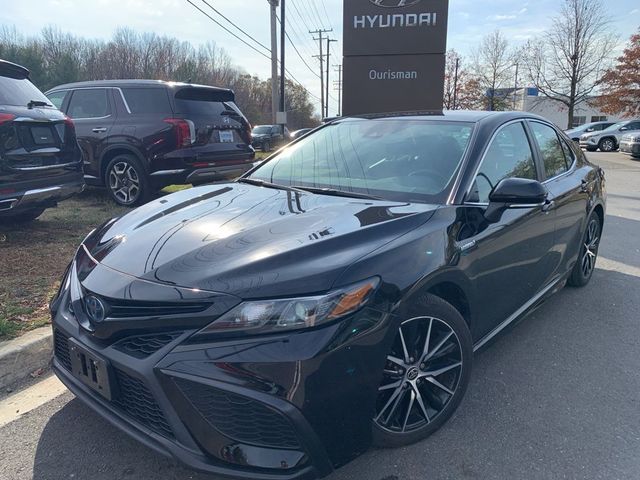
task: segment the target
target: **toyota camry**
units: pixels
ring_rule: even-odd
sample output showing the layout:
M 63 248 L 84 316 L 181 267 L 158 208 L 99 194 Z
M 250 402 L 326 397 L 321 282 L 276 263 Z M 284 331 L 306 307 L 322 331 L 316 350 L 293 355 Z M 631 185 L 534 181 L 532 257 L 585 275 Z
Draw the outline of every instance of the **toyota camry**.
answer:
M 142 443 L 197 470 L 247 479 L 310 479 L 325 476 L 372 446 L 395 447 L 421 441 L 443 425 L 461 403 L 470 378 L 474 352 L 563 286 L 584 287 L 594 272 L 605 212 L 604 175 L 561 130 L 539 117 L 519 112 L 449 112 L 442 115 L 376 116 L 336 119 L 287 146 L 235 182 L 196 187 L 161 198 L 102 225 L 89 234 L 78 249 L 52 305 L 56 374 L 82 401 Z

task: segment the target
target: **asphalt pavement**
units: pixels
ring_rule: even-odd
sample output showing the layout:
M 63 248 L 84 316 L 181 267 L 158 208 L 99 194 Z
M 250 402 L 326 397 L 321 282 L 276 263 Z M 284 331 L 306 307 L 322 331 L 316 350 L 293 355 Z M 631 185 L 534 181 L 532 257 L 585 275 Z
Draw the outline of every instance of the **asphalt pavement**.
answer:
M 476 356 L 470 388 L 456 415 L 435 435 L 413 446 L 392 450 L 372 450 L 334 473 L 328 480 L 553 479 L 640 479 L 640 163 L 618 153 L 588 155 L 606 170 L 608 209 L 597 268 L 590 285 L 582 289 L 566 288 Z M 16 420 L 0 428 L 0 480 L 141 480 L 172 479 L 216 480 L 210 476 L 187 471 L 137 443 L 92 412 L 67 392 Z

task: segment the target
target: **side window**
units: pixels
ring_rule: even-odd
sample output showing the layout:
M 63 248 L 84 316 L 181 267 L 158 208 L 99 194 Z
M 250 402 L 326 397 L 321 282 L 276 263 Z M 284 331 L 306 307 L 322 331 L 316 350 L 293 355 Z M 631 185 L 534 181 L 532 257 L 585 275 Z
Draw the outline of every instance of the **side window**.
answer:
M 129 87 L 124 87 L 121 90 L 129 108 L 132 114 L 171 114 L 171 109 L 167 93 L 165 88 L 151 88 Z
M 107 94 L 107 90 L 102 88 L 94 88 L 90 89 L 80 89 L 74 91 L 68 108 L 68 114 L 72 119 L 97 118 L 108 116 L 110 112 L 109 104 Z
M 573 164 L 575 159 L 575 155 L 573 151 L 569 145 L 565 140 L 561 138 L 561 145 L 565 156 L 565 160 L 567 165 L 567 169 L 571 168 Z
M 56 108 L 60 110 L 64 101 L 65 97 L 68 92 L 69 91 L 60 91 L 56 92 L 52 92 L 47 95 L 47 97 Z
M 546 174 L 546 178 L 552 178 L 567 171 L 572 163 L 567 163 L 566 154 L 561 145 L 560 140 L 556 132 L 552 127 L 536 122 L 530 122 L 533 133 L 541 152 Z
M 633 130 L 640 130 L 640 122 L 632 122 L 627 125 L 626 125 L 628 130 L 630 131 Z
M 468 201 L 488 204 L 490 191 L 503 179 L 513 177 L 532 179 L 537 179 L 532 150 L 522 123 L 518 122 L 503 127 L 494 138 L 488 148 L 471 190 Z

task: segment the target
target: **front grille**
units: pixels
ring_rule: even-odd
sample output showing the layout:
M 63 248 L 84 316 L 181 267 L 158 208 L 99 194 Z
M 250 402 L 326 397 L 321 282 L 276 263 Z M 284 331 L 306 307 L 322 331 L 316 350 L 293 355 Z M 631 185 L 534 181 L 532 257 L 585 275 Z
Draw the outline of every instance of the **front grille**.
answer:
M 171 429 L 165 418 L 163 413 L 152 394 L 143 382 L 118 369 L 115 369 L 115 374 L 119 388 L 119 394 L 113 402 L 117 406 L 129 415 L 139 422 L 160 435 L 167 437 L 172 438 L 173 434 Z
M 300 445 L 293 426 L 287 417 L 261 403 L 246 397 L 187 380 L 176 378 L 175 382 L 183 393 L 210 425 L 231 439 L 242 443 L 273 448 L 300 449 Z
M 170 343 L 181 335 L 183 332 L 173 332 L 167 333 L 153 334 L 129 337 L 122 340 L 115 344 L 114 348 L 124 353 L 139 359 L 145 358 L 151 355 Z
M 54 354 L 62 366 L 69 371 L 73 370 L 72 369 L 71 360 L 69 350 L 68 339 L 60 332 L 56 330 L 54 333 Z
M 143 382 L 131 376 L 120 369 L 114 368 L 114 376 L 118 387 L 111 402 L 117 408 L 151 430 L 165 437 L 173 438 L 173 433 L 153 395 Z M 65 369 L 72 371 L 71 361 L 67 336 L 56 330 L 54 334 L 54 354 Z

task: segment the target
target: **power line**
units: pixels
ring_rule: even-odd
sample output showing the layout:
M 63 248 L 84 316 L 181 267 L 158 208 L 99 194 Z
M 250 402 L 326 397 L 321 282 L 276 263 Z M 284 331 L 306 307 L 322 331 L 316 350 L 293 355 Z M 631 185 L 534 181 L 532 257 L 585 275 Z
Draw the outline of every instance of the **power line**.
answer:
M 185 0 L 190 4 L 208 18 L 226 31 L 234 37 L 253 50 L 257 53 L 269 60 L 271 60 L 270 56 L 262 52 L 231 31 L 195 4 L 190 0 Z M 297 84 L 301 87 L 312 97 L 320 101 L 320 98 L 311 92 L 299 81 L 298 81 L 288 69 L 285 69 L 287 75 L 291 78 L 293 82 Z
M 206 16 L 212 21 L 222 28 L 234 37 L 239 40 L 257 53 L 270 60 L 270 56 L 262 52 L 252 45 L 237 35 L 212 17 L 206 12 L 199 7 L 190 0 L 185 0 L 190 4 L 199 11 Z
M 271 49 L 256 39 L 228 18 L 205 0 L 200 0 L 205 4 L 211 9 L 242 33 L 249 38 L 259 45 L 270 53 Z
M 310 67 L 301 54 L 295 44 L 290 37 L 287 31 L 285 29 L 285 35 L 290 44 L 294 49 L 297 54 L 304 64 L 310 71 L 313 74 L 317 77 L 319 77 L 319 75 Z M 279 17 L 276 17 L 280 23 L 281 25 L 280 19 Z M 286 19 L 285 22 L 286 24 Z

